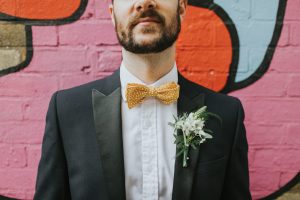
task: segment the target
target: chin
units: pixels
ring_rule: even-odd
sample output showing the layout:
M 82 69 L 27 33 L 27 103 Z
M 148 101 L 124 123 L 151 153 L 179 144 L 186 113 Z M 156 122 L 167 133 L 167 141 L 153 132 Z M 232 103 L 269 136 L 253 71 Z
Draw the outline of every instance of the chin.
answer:
M 138 44 L 150 44 L 155 42 L 159 40 L 160 38 L 160 37 L 158 34 L 157 36 L 151 35 L 148 34 L 148 35 L 143 34 L 142 36 L 138 36 L 134 38 L 135 42 Z
M 136 40 L 136 43 L 140 45 L 147 45 L 152 44 L 157 40 L 155 39 L 151 39 L 153 38 L 149 39 L 144 39 Z

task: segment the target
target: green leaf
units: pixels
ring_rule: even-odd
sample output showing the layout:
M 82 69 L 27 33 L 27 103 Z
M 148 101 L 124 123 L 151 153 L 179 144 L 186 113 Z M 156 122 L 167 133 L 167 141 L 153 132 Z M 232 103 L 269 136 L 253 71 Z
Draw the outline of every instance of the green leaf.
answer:
M 192 148 L 196 150 L 197 149 L 195 145 L 193 144 L 191 144 Z
M 176 155 L 176 157 L 180 156 L 182 153 L 183 155 L 184 149 L 181 149 Z
M 204 131 L 208 133 L 212 133 L 211 134 L 214 132 L 209 129 L 203 128 Z
M 222 126 L 222 119 L 219 115 L 209 112 L 208 111 L 207 115 L 210 116 L 217 118 L 220 122 Z

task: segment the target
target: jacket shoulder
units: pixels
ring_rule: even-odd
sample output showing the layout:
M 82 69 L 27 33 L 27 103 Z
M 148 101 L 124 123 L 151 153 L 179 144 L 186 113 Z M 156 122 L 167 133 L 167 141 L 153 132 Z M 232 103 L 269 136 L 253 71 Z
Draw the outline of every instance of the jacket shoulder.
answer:
M 204 93 L 205 95 L 206 102 L 210 104 L 211 103 L 218 105 L 227 106 L 236 106 L 241 103 L 240 99 L 237 97 L 233 96 L 223 93 L 217 92 L 213 90 L 198 84 L 188 80 L 187 81 L 192 90 L 196 91 L 196 93 Z

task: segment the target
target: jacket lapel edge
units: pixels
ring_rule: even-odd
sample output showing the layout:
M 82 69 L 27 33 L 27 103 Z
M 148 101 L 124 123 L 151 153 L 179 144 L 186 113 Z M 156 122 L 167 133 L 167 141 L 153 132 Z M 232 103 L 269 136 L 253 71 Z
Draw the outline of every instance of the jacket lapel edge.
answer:
M 94 122 L 99 149 L 99 153 L 101 160 L 103 170 L 106 181 L 108 192 L 110 198 L 115 200 L 120 199 L 125 199 L 126 195 L 125 190 L 125 178 L 124 165 L 123 146 L 122 133 L 121 110 L 121 91 L 120 86 L 111 93 L 111 94 L 107 96 L 95 89 L 92 90 L 92 94 L 93 112 Z M 118 191 L 117 193 L 114 191 Z

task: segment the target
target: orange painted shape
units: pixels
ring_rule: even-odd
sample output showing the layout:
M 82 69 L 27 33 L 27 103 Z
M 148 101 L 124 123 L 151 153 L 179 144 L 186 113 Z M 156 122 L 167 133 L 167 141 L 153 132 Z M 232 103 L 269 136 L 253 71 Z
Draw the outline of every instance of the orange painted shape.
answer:
M 50 20 L 61 19 L 69 17 L 78 9 L 81 3 L 81 0 L 0 0 L 0 12 L 8 15 L 26 19 L 45 20 Z
M 232 44 L 230 34 L 222 20 L 212 11 L 208 9 L 188 5 L 187 9 L 187 13 L 183 22 L 181 32 L 178 39 L 177 44 L 176 60 L 179 70 L 185 77 L 194 82 L 214 90 L 219 91 L 223 89 L 227 81 L 231 63 L 232 61 Z

